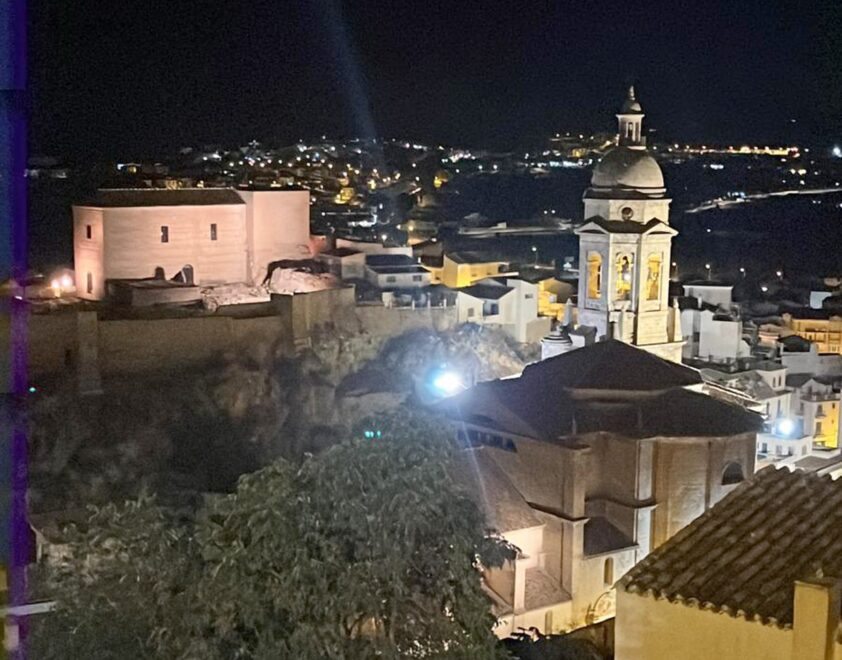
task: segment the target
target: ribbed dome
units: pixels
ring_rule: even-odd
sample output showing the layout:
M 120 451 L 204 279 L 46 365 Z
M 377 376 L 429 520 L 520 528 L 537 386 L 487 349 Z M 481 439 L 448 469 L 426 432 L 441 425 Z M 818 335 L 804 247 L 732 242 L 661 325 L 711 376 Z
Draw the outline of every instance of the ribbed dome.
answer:
M 645 150 L 618 146 L 607 153 L 596 166 L 593 171 L 591 182 L 592 187 L 598 188 L 664 189 L 664 181 L 661 169 L 656 161 Z

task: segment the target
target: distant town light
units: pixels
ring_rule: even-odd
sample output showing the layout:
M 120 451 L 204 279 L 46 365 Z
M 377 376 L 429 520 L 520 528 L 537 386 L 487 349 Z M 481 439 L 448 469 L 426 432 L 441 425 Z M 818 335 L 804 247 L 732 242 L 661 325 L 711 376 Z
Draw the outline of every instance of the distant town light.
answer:
M 761 285 L 761 291 L 765 293 L 769 290 L 767 285 Z
M 832 155 L 837 158 L 838 158 L 842 157 L 842 148 L 837 145 L 832 148 Z

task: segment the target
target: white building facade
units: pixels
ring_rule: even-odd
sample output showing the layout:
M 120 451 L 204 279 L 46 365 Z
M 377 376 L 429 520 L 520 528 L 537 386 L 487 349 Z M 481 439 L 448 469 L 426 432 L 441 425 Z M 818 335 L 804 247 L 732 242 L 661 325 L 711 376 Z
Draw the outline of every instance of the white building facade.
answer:
M 271 262 L 286 259 L 299 259 L 309 257 L 309 192 L 305 190 L 163 189 L 100 190 L 92 203 L 73 205 L 74 229 L 74 256 L 78 297 L 98 301 L 106 296 L 106 281 L 114 279 L 170 279 L 180 272 L 186 272 L 196 285 L 210 285 L 243 282 L 261 283 Z

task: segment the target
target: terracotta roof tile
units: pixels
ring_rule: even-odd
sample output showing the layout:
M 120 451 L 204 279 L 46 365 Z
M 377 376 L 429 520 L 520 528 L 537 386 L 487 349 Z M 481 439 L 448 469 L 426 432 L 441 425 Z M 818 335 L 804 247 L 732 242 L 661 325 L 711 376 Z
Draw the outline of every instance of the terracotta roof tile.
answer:
M 842 482 L 808 473 L 770 467 L 743 484 L 634 567 L 620 582 L 621 587 L 631 593 L 650 593 L 655 596 L 786 627 L 792 625 L 794 581 L 820 575 L 842 576 Z

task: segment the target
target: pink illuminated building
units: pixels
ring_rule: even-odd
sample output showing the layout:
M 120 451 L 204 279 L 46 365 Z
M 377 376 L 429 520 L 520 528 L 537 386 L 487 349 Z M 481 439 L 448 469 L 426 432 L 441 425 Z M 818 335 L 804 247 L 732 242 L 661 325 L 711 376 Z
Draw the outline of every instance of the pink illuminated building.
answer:
M 307 258 L 309 254 L 309 191 L 296 189 L 196 189 L 100 189 L 92 202 L 73 205 L 74 249 L 77 291 L 80 298 L 99 300 L 105 297 L 107 280 L 158 278 L 171 278 L 183 271 L 197 286 L 244 282 L 250 284 L 262 282 L 270 263 L 281 260 Z

